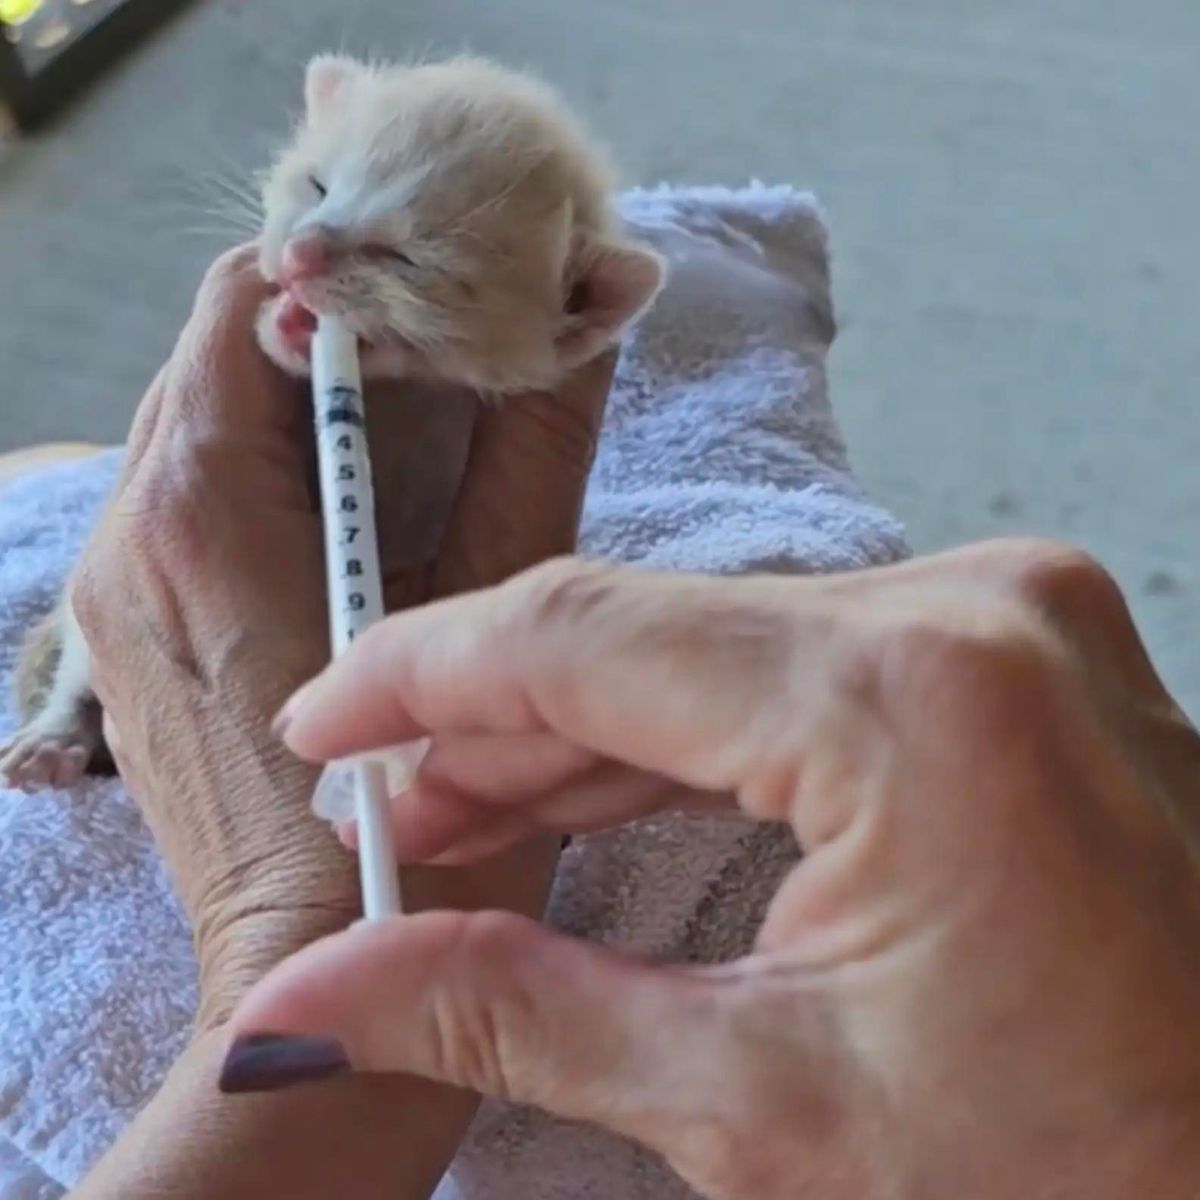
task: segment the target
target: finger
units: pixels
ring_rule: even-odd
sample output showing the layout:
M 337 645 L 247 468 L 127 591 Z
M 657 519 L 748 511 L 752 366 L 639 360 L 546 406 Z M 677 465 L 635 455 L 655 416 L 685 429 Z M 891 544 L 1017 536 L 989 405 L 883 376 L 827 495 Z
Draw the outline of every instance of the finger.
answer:
M 615 354 L 605 355 L 586 365 L 552 393 L 535 393 L 509 398 L 479 411 L 465 475 L 452 513 L 430 585 L 431 596 L 445 596 L 499 582 L 527 567 L 574 550 L 587 480 L 594 457 L 602 415 L 615 364 Z
M 253 441 L 266 432 L 307 430 L 311 423 L 305 385 L 284 375 L 263 353 L 254 330 L 261 308 L 274 292 L 258 271 L 257 248 L 246 244 L 223 254 L 209 268 L 198 290 L 191 313 L 172 354 L 165 415 L 184 422 L 196 433 L 208 425 L 217 434 L 237 433 Z
M 411 789 L 390 801 L 395 852 L 401 862 L 432 861 L 456 843 L 488 827 L 501 833 L 491 841 L 491 853 L 510 847 L 543 830 L 530 823 L 507 819 L 502 808 L 559 789 L 594 766 L 596 757 L 550 734 L 529 734 L 511 740 L 484 735 L 435 741 L 421 762 Z M 460 858 L 465 862 L 489 856 L 482 853 Z
M 812 730 L 832 713 L 834 728 L 852 728 L 879 705 L 879 688 L 895 688 L 922 661 L 929 667 L 912 686 L 933 687 L 945 662 L 993 645 L 1041 646 L 1044 633 L 995 562 L 997 551 L 943 557 L 940 569 L 928 564 L 879 569 L 831 579 L 730 579 L 645 573 L 568 561 L 528 573 L 508 585 L 426 608 L 378 626 L 289 705 L 287 741 L 299 754 L 322 760 L 432 734 L 550 732 L 589 751 L 710 792 L 737 790 L 748 812 L 778 820 L 795 794 L 798 767 Z M 951 692 L 940 685 L 932 699 L 943 705 Z
M 409 789 L 389 799 L 389 810 L 394 853 L 400 864 L 430 862 L 472 831 L 477 832 L 492 822 L 503 819 L 459 792 L 431 788 Z M 358 851 L 358 823 L 352 819 L 339 826 L 337 835 L 348 848 Z
M 489 844 L 497 850 L 520 842 L 540 829 L 511 811 L 513 806 L 561 788 L 587 774 L 596 764 L 596 757 L 549 734 L 532 734 L 509 738 L 484 735 L 454 738 L 433 743 L 419 765 L 410 788 L 389 799 L 394 849 L 399 862 L 429 862 L 466 838 L 475 845 L 484 830 L 494 834 Z M 338 832 L 349 847 L 357 849 L 357 829 L 352 821 Z M 459 858 L 464 861 L 488 855 L 482 853 Z
M 296 1080 L 282 1036 L 333 1039 L 356 1071 L 413 1073 L 600 1124 L 653 1142 L 657 1116 L 687 1108 L 700 1120 L 707 1102 L 722 1111 L 737 1091 L 730 1083 L 744 1072 L 744 1060 L 732 1052 L 726 1024 L 727 1002 L 740 986 L 736 975 L 660 969 L 545 931 L 533 922 L 510 915 L 437 913 L 367 924 L 312 946 L 274 971 L 250 993 L 231 1020 L 236 1041 L 221 1078 L 226 1091 L 254 1090 Z
M 546 793 L 474 793 L 418 776 L 412 787 L 389 801 L 395 853 L 401 862 L 433 862 L 440 866 L 474 862 L 540 833 L 579 834 L 594 832 L 664 810 L 709 813 L 731 809 L 733 796 L 694 792 L 668 779 L 604 761 Z M 352 822 L 341 831 L 344 842 L 354 849 L 357 845 L 357 832 Z
M 180 422 L 191 425 L 196 434 L 234 418 L 236 427 L 246 433 L 248 421 L 270 417 L 270 424 L 294 425 L 293 403 L 285 397 L 283 405 L 275 403 L 281 392 L 290 395 L 294 389 L 268 363 L 253 337 L 254 321 L 271 291 L 257 270 L 255 247 L 242 246 L 224 253 L 210 266 L 198 290 L 191 313 L 169 361 L 161 367 L 139 403 L 127 438 L 118 494 L 138 472 L 151 445 L 178 446 Z M 210 385 L 223 374 L 239 382 L 238 388 Z
M 834 615 L 813 603 L 809 612 L 796 611 L 803 584 L 762 581 L 663 575 L 567 563 L 527 574 L 506 587 L 466 596 L 392 619 L 371 631 L 290 703 L 283 716 L 287 742 L 297 753 L 320 761 L 436 733 L 532 733 L 547 730 L 593 753 L 708 791 L 727 792 L 756 779 L 777 791 L 789 784 L 782 764 L 793 762 L 797 729 L 803 726 L 806 706 L 820 703 L 829 670 Z
M 516 846 L 526 844 L 543 831 L 514 813 L 495 813 L 474 805 L 469 799 L 452 793 L 423 790 L 418 794 L 409 792 L 390 801 L 394 851 L 398 862 L 403 865 L 461 866 L 483 860 Z M 352 820 L 339 828 L 338 836 L 346 847 L 357 852 L 359 844 L 357 823 Z
M 167 364 L 147 398 L 134 431 L 129 481 L 139 485 L 137 504 L 151 510 L 176 497 L 224 496 L 231 511 L 268 510 L 298 514 L 307 520 L 316 511 L 310 409 L 306 384 L 281 372 L 261 351 L 254 326 L 271 289 L 258 272 L 255 246 L 242 246 L 217 258 L 199 287 L 192 311 Z
M 597 765 L 596 755 L 549 732 L 538 732 L 519 736 L 498 736 L 485 733 L 435 739 L 420 764 L 416 779 L 421 785 L 451 789 L 471 796 L 484 803 L 504 803 L 532 794 L 542 794 L 559 789 Z
M 712 811 L 732 805 L 729 794 L 700 792 L 684 789 L 667 777 L 641 771 L 616 761 L 603 759 L 550 732 L 512 736 L 471 735 L 435 740 L 421 763 L 414 782 L 414 795 L 452 792 L 471 801 L 481 811 L 494 815 L 518 806 L 547 829 L 559 832 L 581 832 L 594 825 L 593 809 L 608 808 L 629 818 L 663 807 L 662 794 L 670 793 L 672 807 L 694 811 Z
M 548 797 L 499 810 L 491 806 L 479 806 L 467 811 L 467 820 L 457 813 L 461 832 L 428 862 L 441 867 L 473 863 L 543 833 L 582 835 L 606 830 L 650 815 L 672 812 L 712 815 L 730 811 L 734 806 L 734 796 L 694 791 L 662 777 L 612 764 L 604 764 L 586 777 Z M 417 792 L 427 811 L 439 802 L 438 797 Z M 402 820 L 393 809 L 393 828 L 401 828 Z M 442 817 L 443 825 L 449 825 L 449 818 Z
M 257 248 L 253 245 L 242 245 L 223 253 L 209 266 L 198 288 L 191 313 L 178 341 L 178 348 L 186 357 L 208 350 L 219 350 L 227 355 L 263 357 L 253 337 L 254 325 L 262 305 L 275 291 L 257 269 Z

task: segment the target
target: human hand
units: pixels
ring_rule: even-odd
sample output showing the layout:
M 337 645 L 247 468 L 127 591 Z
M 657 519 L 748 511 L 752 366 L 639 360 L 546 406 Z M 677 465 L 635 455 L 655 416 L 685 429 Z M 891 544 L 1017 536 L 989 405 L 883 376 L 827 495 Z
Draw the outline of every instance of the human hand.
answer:
M 501 587 L 406 614 L 378 626 L 286 708 L 286 742 L 315 760 L 432 734 L 430 768 L 394 811 L 399 842 L 462 853 L 536 828 L 585 829 L 662 804 L 734 801 L 754 819 L 789 822 L 807 855 L 779 891 L 750 958 L 707 970 L 658 967 L 561 937 L 512 916 L 437 913 L 362 926 L 313 946 L 272 973 L 237 1010 L 224 1084 L 239 1091 L 303 1079 L 315 1056 L 363 1071 L 410 1071 L 604 1125 L 659 1150 L 696 1188 L 713 1197 L 1150 1197 L 1193 1196 L 1200 1143 L 1200 877 L 1200 740 L 1157 681 L 1114 583 L 1083 555 L 1042 544 L 995 543 L 897 567 L 823 579 L 695 579 L 565 563 L 539 569 Z M 431 838 L 428 806 L 450 793 L 456 815 Z
M 220 1020 L 249 981 L 292 949 L 351 920 L 359 911 L 355 865 L 307 812 L 314 772 L 285 753 L 266 728 L 270 715 L 288 692 L 322 665 L 328 654 L 321 532 L 311 448 L 311 406 L 305 384 L 289 379 L 268 363 L 255 343 L 253 321 L 268 291 L 247 248 L 225 255 L 209 272 L 178 344 L 138 410 L 119 487 L 82 560 L 71 598 L 91 649 L 93 677 L 122 774 L 138 798 L 195 927 L 205 1003 L 201 1023 Z M 554 396 L 531 395 L 485 411 L 465 392 L 395 384 L 371 389 L 368 406 L 387 606 L 392 609 L 497 580 L 573 545 L 581 500 L 613 363 L 597 361 Z M 549 862 L 545 849 L 512 860 L 502 889 L 534 912 Z M 448 886 L 468 903 L 497 895 L 475 879 Z M 418 879 L 406 899 L 429 903 L 427 882 Z

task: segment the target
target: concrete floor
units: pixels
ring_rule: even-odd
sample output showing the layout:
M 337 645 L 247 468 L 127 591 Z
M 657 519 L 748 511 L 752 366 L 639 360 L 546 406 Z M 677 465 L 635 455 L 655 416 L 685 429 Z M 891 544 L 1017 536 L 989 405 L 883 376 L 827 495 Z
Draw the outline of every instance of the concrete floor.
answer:
M 842 331 L 834 362 L 835 397 L 863 480 L 907 521 L 921 549 L 1014 529 L 1069 536 L 1101 555 L 1123 580 L 1164 674 L 1193 715 L 1200 715 L 1200 416 L 1198 412 L 1200 215 L 1200 4 L 1195 0 L 1010 0 L 1001 6 L 985 0 L 607 0 L 603 5 L 553 0 L 357 0 L 321 5 L 294 0 L 208 0 L 171 25 L 50 135 L 0 150 L 0 448 L 52 437 L 121 438 L 133 403 L 170 344 L 202 266 L 221 239 L 193 233 L 221 177 L 259 165 L 297 97 L 301 61 L 330 44 L 402 55 L 468 47 L 538 69 L 563 88 L 613 144 L 632 182 L 790 180 L 816 189 L 832 217 Z

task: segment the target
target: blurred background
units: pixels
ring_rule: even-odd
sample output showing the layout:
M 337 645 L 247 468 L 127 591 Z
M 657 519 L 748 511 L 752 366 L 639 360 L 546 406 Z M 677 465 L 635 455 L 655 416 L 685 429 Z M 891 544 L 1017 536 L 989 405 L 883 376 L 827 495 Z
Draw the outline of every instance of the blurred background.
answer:
M 816 190 L 830 217 L 841 331 L 832 362 L 833 395 L 862 481 L 902 518 L 922 551 L 1008 530 L 1068 536 L 1103 557 L 1123 582 L 1162 671 L 1193 717 L 1200 716 L 1200 171 L 1200 4 L 1195 0 L 852 0 L 491 0 L 210 0 L 185 7 L 40 133 L 0 141 L 0 450 L 60 437 L 120 441 L 136 400 L 171 344 L 206 260 L 236 235 L 225 218 L 297 108 L 303 61 L 330 46 L 399 57 L 471 49 L 538 71 L 556 84 L 610 141 L 630 183 L 786 181 Z M 59 44 L 88 16 L 88 0 L 53 0 Z M 34 21 L 19 29 L 28 54 L 55 52 L 41 14 L 43 49 L 31 48 Z

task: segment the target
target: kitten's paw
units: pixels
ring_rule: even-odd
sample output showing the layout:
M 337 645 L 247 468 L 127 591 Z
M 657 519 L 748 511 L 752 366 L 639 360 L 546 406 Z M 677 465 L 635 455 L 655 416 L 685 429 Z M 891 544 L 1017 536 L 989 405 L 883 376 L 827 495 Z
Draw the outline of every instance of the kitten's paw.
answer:
M 8 787 L 17 788 L 29 793 L 46 788 L 64 788 L 80 781 L 97 746 L 95 732 L 84 723 L 53 724 L 34 718 L 6 746 L 0 747 L 0 781 Z

